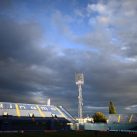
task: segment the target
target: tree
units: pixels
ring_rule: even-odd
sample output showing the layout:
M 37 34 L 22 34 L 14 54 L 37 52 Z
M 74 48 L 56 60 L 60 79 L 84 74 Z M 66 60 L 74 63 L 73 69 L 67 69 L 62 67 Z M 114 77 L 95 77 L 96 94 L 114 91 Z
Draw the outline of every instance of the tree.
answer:
M 105 115 L 101 112 L 96 112 L 93 116 L 94 122 L 97 123 L 106 123 L 107 121 L 107 119 Z
M 111 102 L 113 101 L 110 101 L 109 104 L 109 114 L 117 114 L 115 105 Z

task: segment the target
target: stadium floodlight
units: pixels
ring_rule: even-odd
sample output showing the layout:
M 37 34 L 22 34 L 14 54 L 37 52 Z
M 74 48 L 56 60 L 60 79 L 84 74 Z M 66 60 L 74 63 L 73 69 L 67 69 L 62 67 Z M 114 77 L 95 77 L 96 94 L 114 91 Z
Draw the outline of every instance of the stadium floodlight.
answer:
M 75 78 L 76 84 L 78 87 L 78 115 L 79 119 L 82 119 L 83 115 L 83 110 L 82 112 L 83 104 L 82 91 L 82 86 L 84 83 L 84 77 L 83 73 L 77 73 L 76 75 L 75 73 Z

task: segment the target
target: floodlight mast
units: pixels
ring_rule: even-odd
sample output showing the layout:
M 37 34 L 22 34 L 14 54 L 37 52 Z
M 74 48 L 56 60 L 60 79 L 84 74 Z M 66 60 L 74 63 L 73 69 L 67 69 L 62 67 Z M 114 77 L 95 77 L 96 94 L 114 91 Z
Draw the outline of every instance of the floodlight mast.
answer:
M 75 74 L 76 85 L 78 85 L 78 116 L 81 120 L 83 116 L 83 104 L 82 91 L 82 86 L 84 83 L 84 77 L 83 73 L 79 73 Z

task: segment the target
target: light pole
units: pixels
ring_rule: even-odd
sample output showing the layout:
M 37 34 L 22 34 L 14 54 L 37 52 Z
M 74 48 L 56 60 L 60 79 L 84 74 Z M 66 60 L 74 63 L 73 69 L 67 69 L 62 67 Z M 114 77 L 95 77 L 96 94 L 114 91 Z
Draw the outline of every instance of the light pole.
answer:
M 79 119 L 82 119 L 83 117 L 83 104 L 82 91 L 82 86 L 84 83 L 84 77 L 83 73 L 79 73 L 75 74 L 76 85 L 78 86 L 78 115 Z

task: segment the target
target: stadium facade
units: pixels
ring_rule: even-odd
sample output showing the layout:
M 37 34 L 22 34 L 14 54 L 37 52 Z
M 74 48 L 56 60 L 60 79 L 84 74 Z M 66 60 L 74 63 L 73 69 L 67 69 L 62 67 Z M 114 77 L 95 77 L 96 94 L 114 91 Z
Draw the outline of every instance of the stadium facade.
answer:
M 109 130 L 137 130 L 137 113 L 133 113 L 135 114 L 131 113 L 131 114 L 129 113 L 125 114 L 110 114 L 108 118 L 108 126 Z
M 108 118 L 107 123 L 76 123 L 72 125 L 72 129 L 75 130 L 89 130 L 104 131 L 118 131 L 127 130 L 125 131 L 130 130 L 137 130 L 137 113 L 133 113 L 135 114 L 110 114 L 106 117 Z
M 73 117 L 62 107 L 61 106 L 59 107 L 52 105 L 48 105 L 32 104 L 14 103 L 4 102 L 0 102 L 0 130 L 4 131 L 5 130 L 9 131 L 16 130 L 65 130 L 69 129 L 68 123 L 73 123 L 74 121 Z

